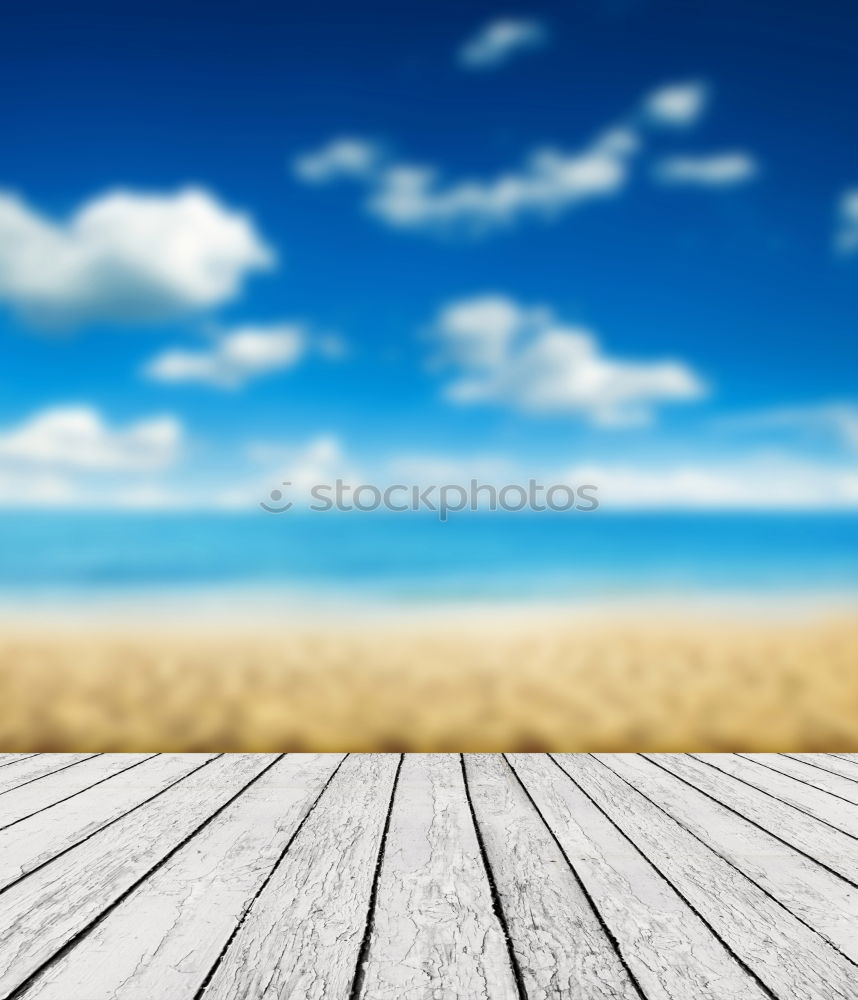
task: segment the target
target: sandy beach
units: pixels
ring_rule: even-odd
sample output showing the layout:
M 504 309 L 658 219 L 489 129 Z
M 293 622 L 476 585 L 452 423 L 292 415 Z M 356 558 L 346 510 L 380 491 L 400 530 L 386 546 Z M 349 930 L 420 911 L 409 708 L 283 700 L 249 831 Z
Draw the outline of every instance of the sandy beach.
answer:
M 0 636 L 0 746 L 7 751 L 268 751 L 313 750 L 498 751 L 858 750 L 858 624 L 847 618 L 787 621 L 699 618 L 682 621 L 601 618 L 590 623 L 524 615 L 519 618 L 355 624 L 335 626 L 193 629 L 123 626 L 45 629 L 6 626 Z

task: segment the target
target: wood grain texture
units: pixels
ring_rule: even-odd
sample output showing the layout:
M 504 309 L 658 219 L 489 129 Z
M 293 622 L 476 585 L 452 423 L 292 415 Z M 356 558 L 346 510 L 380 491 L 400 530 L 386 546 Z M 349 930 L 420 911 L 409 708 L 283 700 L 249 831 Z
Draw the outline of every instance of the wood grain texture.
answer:
M 455 754 L 410 754 L 404 759 L 377 890 L 382 903 L 376 911 L 360 997 L 370 1000 L 396 1000 L 405 996 L 420 1000 L 454 1000 L 460 996 L 492 1000 L 515 1000 L 519 996 L 502 928 L 493 908 L 491 889 L 481 857 L 466 793 L 460 759 Z
M 640 995 L 563 854 L 503 756 L 486 754 L 466 756 L 466 772 L 474 811 L 522 975 L 528 1000 L 559 1000 L 572 997 L 582 1000 L 632 1000 Z
M 75 765 L 53 773 L 8 792 L 0 798 L 0 829 L 71 797 L 94 785 L 126 770 L 154 756 L 146 753 L 131 754 L 99 754 Z
M 787 755 L 744 753 L 739 755 L 745 759 L 752 760 L 766 767 L 794 778 L 798 781 L 814 788 L 823 790 L 836 797 L 858 805 L 858 783 Z
M 31 781 L 35 781 L 46 775 L 70 766 L 94 756 L 94 754 L 72 753 L 68 754 L 39 754 L 12 762 L 0 770 L 0 795 L 6 793 Z
M 858 843 L 847 835 L 822 824 L 815 819 L 747 785 L 737 781 L 722 771 L 685 754 L 645 754 L 644 756 L 738 813 L 756 823 L 783 841 L 818 861 L 854 884 L 858 886 Z
M 49 814 L 37 814 L 0 831 L 0 890 L 97 832 L 212 759 L 214 754 L 163 754 L 115 777 L 110 782 L 99 785 L 52 807 Z M 40 782 L 34 782 L 28 789 L 36 787 Z M 23 788 L 9 795 L 17 795 Z
M 378 854 L 399 761 L 398 755 L 357 755 L 347 758 L 299 832 L 280 865 L 251 908 L 212 975 L 203 995 L 205 1000 L 348 1000 L 364 931 Z
M 30 754 L 24 753 L 17 754 L 15 753 L 0 753 L 0 767 L 3 767 L 9 764 L 14 763 L 37 755 L 30 752 Z
M 858 767 L 853 763 L 842 759 L 830 754 L 814 753 L 789 753 L 782 755 L 809 764 L 820 770 L 826 770 L 832 773 L 837 774 L 854 782 L 858 783 Z
M 858 805 L 837 793 L 858 786 L 858 757 L 838 755 L 597 754 L 587 755 L 286 755 L 16 755 L 0 763 L 14 785 L 0 795 L 0 870 L 0 1000 L 858 1000 L 858 839 L 829 823 L 855 815 Z
M 612 770 L 589 755 L 557 755 L 562 767 L 653 863 L 726 944 L 776 995 L 797 1000 L 855 1000 L 855 966 L 821 937 L 789 913 L 722 858 L 704 846 L 673 819 L 662 812 Z
M 699 759 L 808 814 L 853 837 L 858 838 L 858 807 L 835 797 L 820 788 L 807 785 L 783 773 L 734 754 L 705 754 L 693 754 Z
M 675 891 L 560 768 L 543 754 L 510 754 L 509 759 L 584 884 L 614 936 L 625 960 L 649 1000 L 762 1000 L 767 995 Z
M 801 918 L 854 961 L 858 961 L 858 890 L 752 824 L 685 785 L 678 779 L 641 756 L 629 754 L 595 754 L 596 757 L 663 809 L 680 824 L 776 899 L 793 914 Z
M 0 894 L 0 997 L 6 997 L 127 892 L 171 852 L 177 848 L 207 820 L 275 760 L 277 755 L 230 755 L 211 760 L 141 808 L 130 813 Z
M 238 799 L 131 894 L 76 947 L 55 964 L 23 994 L 22 1000 L 67 1000 L 72 996 L 92 1000 L 150 1000 L 163 997 L 172 1000 L 192 1000 L 265 878 L 269 875 L 296 829 L 344 756 L 323 754 L 294 754 L 282 759 L 245 790 Z

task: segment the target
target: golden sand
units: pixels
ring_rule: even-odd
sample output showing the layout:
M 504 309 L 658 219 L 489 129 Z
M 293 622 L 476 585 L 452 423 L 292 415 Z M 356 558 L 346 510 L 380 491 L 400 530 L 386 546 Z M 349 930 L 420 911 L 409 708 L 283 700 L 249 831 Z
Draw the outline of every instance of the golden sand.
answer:
M 297 631 L 267 635 L 217 634 L 6 634 L 0 641 L 0 751 L 168 751 L 409 750 L 413 751 L 756 750 L 858 750 L 858 624 L 730 625 L 711 623 L 680 626 L 602 623 L 590 626 L 534 623 L 529 627 L 438 630 L 437 626 Z

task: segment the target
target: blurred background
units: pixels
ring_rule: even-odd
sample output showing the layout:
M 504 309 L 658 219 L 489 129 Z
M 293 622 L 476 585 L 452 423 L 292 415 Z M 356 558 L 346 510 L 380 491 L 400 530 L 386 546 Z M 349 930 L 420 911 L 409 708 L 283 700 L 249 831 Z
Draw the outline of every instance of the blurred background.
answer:
M 855 392 L 858 290 L 858 18 L 841 2 L 594 0 L 503 8 L 488 2 L 251 4 L 224 11 L 194 2 L 63 5 L 38 1 L 6 12 L 0 47 L 2 158 L 0 165 L 0 714 L 2 748 L 503 749 L 849 747 L 858 708 L 854 626 L 858 592 L 858 399 Z M 309 509 L 311 488 L 341 478 L 352 484 L 593 484 L 598 510 L 558 512 L 322 513 Z

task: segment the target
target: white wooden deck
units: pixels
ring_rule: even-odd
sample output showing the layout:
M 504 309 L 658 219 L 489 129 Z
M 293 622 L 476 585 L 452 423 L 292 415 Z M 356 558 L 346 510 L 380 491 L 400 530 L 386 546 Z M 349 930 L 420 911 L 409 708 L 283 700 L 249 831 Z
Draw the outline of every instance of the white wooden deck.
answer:
M 651 1000 L 858 1000 L 858 755 L 613 755 L 189 755 L 1 754 L 0 759 L 0 999 L 5 1000 L 513 1000 L 644 998 Z

